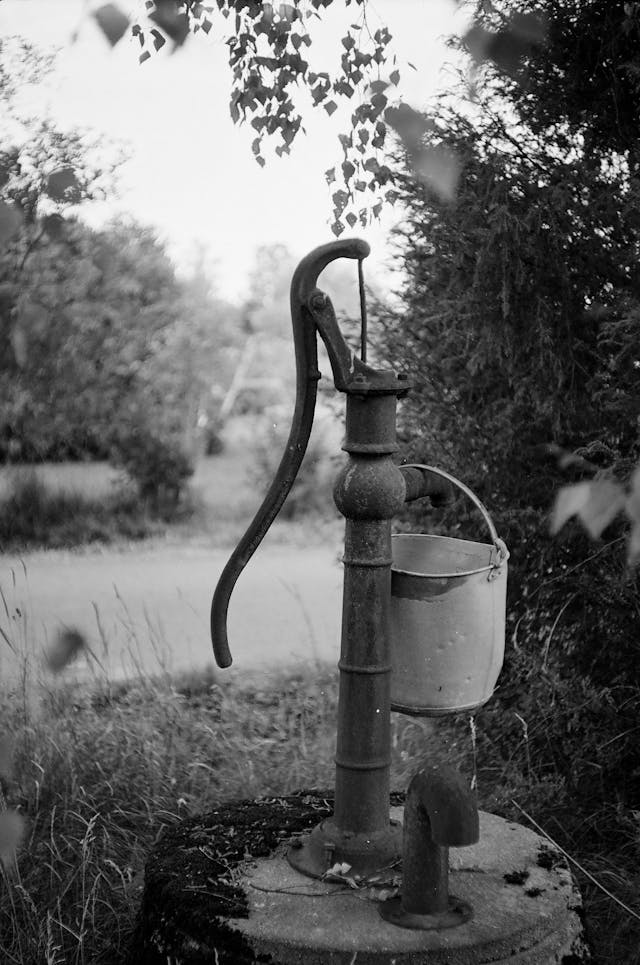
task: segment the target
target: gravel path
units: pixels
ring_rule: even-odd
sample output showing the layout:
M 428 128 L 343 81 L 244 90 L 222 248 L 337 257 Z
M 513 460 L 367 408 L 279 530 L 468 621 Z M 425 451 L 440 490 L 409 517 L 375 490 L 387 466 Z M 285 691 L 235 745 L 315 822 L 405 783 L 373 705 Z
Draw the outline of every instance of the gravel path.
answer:
M 150 547 L 80 553 L 40 552 L 17 557 L 0 556 L 0 583 L 6 607 L 0 606 L 0 626 L 20 655 L 27 651 L 38 656 L 63 626 L 75 627 L 84 634 L 93 653 L 115 678 L 140 670 L 156 674 L 163 666 L 172 671 L 204 667 L 213 663 L 209 632 L 209 611 L 213 588 L 230 552 L 195 545 Z M 267 538 L 238 581 L 229 609 L 229 639 L 237 672 L 301 660 L 326 659 L 337 661 L 339 650 L 342 568 L 338 560 L 339 547 L 333 544 L 302 548 L 270 544 Z M 5 680 L 13 676 L 20 663 L 5 640 L 0 639 L 0 673 Z M 88 673 L 91 662 L 82 658 L 75 672 Z

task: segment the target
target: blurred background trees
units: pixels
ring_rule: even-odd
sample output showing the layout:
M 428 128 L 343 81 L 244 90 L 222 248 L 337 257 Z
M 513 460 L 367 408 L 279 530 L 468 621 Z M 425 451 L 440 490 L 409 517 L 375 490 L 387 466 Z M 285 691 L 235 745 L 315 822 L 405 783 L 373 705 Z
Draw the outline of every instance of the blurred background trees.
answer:
M 118 220 L 97 230 L 78 218 L 77 205 L 114 195 L 119 151 L 83 132 L 63 131 L 49 122 L 22 116 L 15 100 L 21 84 L 45 75 L 51 61 L 27 45 L 9 40 L 0 45 L 0 83 L 5 93 L 5 121 L 13 136 L 0 151 L 0 232 L 5 243 L 0 258 L 0 460 L 11 463 L 71 459 L 107 459 L 126 470 L 150 509 L 173 509 L 203 444 L 202 433 L 215 415 L 212 400 L 228 375 L 224 352 L 238 340 L 237 310 L 217 298 L 210 282 L 198 264 L 190 276 L 180 277 L 155 232 L 132 221 Z

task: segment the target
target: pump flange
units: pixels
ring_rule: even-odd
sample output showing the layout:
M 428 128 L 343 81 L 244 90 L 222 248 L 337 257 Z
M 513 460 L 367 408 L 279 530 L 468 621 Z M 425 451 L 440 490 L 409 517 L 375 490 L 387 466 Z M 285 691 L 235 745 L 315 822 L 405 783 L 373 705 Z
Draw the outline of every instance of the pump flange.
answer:
M 338 828 L 333 819 L 328 817 L 308 834 L 293 840 L 287 854 L 287 860 L 292 867 L 310 877 L 321 878 L 336 864 L 348 864 L 348 876 L 361 883 L 374 879 L 377 886 L 391 884 L 398 871 L 402 850 L 402 829 L 398 821 L 391 821 L 388 827 L 371 833 L 346 831 Z

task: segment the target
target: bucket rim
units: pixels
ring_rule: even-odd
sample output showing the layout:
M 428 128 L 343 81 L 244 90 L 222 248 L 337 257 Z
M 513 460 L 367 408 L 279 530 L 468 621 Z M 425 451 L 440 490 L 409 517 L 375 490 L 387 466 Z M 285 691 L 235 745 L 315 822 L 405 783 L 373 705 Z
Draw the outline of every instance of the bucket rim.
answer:
M 419 572 L 396 566 L 392 563 L 391 568 L 392 572 L 423 578 L 436 579 L 446 579 L 461 578 L 501 569 L 507 562 L 504 557 L 495 562 L 475 569 L 454 572 L 434 573 Z M 414 538 L 436 540 L 463 542 L 473 543 L 478 546 L 482 546 L 493 550 L 497 549 L 495 544 L 460 539 L 456 537 L 448 537 L 435 534 L 413 533 L 392 534 L 392 540 L 399 538 Z

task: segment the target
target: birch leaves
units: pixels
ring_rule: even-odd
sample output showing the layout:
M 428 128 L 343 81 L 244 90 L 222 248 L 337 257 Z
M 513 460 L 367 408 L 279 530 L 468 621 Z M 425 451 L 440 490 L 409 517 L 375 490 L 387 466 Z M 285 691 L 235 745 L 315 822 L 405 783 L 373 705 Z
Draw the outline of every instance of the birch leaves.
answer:
M 556 535 L 569 519 L 576 516 L 593 539 L 598 539 L 609 524 L 623 511 L 630 521 L 631 527 L 627 549 L 629 565 L 637 564 L 640 560 L 640 467 L 637 467 L 632 475 L 627 490 L 618 482 L 608 478 L 598 478 L 564 487 L 558 492 L 552 512 L 550 527 L 552 535 Z
M 146 20 L 130 25 L 127 17 L 116 3 L 105 3 L 94 12 L 95 20 L 112 47 L 119 43 L 129 30 L 140 44 L 139 60 L 143 64 L 170 39 L 174 49 L 183 45 L 189 34 L 217 32 L 227 46 L 231 80 L 230 114 L 235 124 L 248 123 L 255 130 L 251 149 L 258 165 L 265 166 L 264 144 L 272 140 L 277 157 L 288 153 L 303 128 L 303 116 L 310 95 L 311 106 L 332 116 L 342 103 L 353 103 L 348 129 L 338 136 L 342 157 L 324 176 L 330 188 L 333 211 L 332 231 L 336 236 L 359 223 L 364 227 L 379 215 L 384 204 L 396 201 L 395 174 L 388 162 L 389 145 L 394 134 L 406 150 L 414 174 L 443 202 L 454 201 L 461 162 L 446 142 L 446 131 L 438 131 L 427 116 L 402 109 L 399 86 L 401 75 L 388 27 L 372 23 L 377 13 L 366 0 L 345 0 L 345 6 L 353 8 L 353 21 L 339 42 L 339 66 L 331 72 L 313 68 L 313 27 L 335 0 L 295 0 L 289 3 L 272 3 L 261 0 L 216 0 L 208 4 L 193 0 L 145 0 Z M 477 22 L 460 42 L 477 67 L 485 62 L 510 75 L 516 72 L 532 47 L 544 41 L 545 25 L 536 14 L 501 16 L 488 1 L 480 11 L 486 25 Z M 422 117 L 422 131 L 416 139 L 416 117 Z

